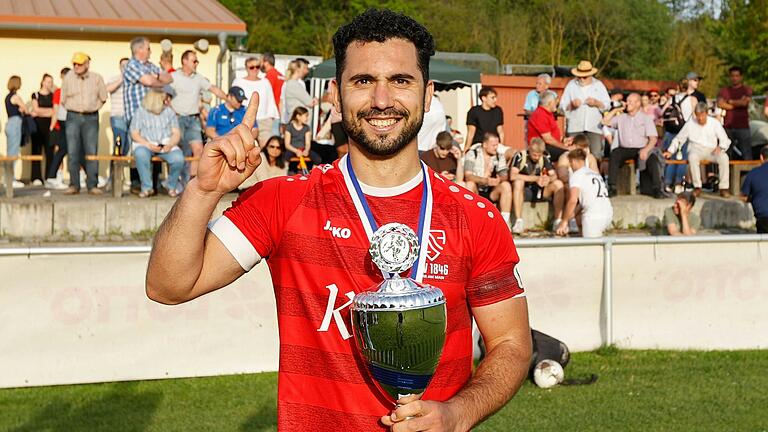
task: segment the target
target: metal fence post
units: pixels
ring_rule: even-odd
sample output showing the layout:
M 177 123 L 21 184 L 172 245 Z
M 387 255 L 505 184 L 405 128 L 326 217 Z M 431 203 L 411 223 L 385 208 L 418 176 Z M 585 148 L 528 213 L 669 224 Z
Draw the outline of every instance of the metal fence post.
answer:
M 603 244 L 603 276 L 605 307 L 606 331 L 606 336 L 605 345 L 609 346 L 613 344 L 613 307 L 612 296 L 613 292 L 612 275 L 612 254 L 613 238 L 606 238 Z

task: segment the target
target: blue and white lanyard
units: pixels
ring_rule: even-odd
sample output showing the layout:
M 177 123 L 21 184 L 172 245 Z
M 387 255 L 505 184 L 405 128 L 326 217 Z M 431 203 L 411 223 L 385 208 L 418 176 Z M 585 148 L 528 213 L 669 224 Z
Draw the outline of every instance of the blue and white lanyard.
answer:
M 424 274 L 431 222 L 433 198 L 430 181 L 425 164 L 421 161 L 422 169 L 423 189 L 418 222 L 417 235 L 420 247 L 419 256 L 411 271 L 410 277 L 421 284 Z M 354 172 L 349 155 L 345 155 L 339 163 L 346 185 L 369 240 L 378 228 L 377 224 L 361 188 L 360 184 Z M 385 279 L 393 276 L 385 272 L 382 272 Z

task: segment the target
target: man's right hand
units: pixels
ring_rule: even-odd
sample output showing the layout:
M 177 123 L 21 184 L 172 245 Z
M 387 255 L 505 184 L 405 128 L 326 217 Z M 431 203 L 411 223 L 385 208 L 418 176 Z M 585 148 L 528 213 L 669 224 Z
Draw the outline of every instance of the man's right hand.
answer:
M 573 109 L 575 109 L 579 108 L 582 102 L 580 99 L 574 99 L 571 101 L 571 105 Z
M 197 182 L 200 189 L 205 192 L 214 192 L 225 194 L 236 188 L 252 174 L 261 162 L 260 147 L 255 143 L 258 136 L 258 129 L 254 129 L 259 102 L 258 93 L 254 92 L 251 98 L 242 122 L 226 134 L 213 139 L 205 145 L 198 167 Z
M 663 157 L 666 159 L 670 159 L 672 157 L 672 153 L 668 151 L 664 151 L 663 153 Z
M 487 183 L 488 186 L 494 187 L 498 185 L 499 185 L 500 181 L 498 177 L 489 177 Z

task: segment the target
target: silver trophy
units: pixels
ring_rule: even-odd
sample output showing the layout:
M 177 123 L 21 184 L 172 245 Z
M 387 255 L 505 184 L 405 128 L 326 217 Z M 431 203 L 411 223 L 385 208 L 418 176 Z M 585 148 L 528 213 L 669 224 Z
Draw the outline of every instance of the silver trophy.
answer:
M 385 397 L 393 403 L 403 396 L 423 393 L 435 372 L 445 342 L 447 317 L 445 298 L 441 290 L 435 287 L 420 284 L 410 278 L 403 278 L 397 275 L 411 268 L 419 256 L 419 243 L 414 231 L 404 224 L 392 223 L 383 226 L 373 235 L 369 251 L 373 262 L 384 272 L 394 274 L 369 291 L 359 293 L 354 297 L 351 309 L 353 331 L 357 347 L 365 361 L 369 374 Z

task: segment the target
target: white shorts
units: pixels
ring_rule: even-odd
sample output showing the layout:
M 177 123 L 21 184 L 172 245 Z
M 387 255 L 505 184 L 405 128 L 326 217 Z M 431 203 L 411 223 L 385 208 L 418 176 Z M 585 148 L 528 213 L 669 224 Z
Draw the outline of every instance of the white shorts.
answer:
M 595 238 L 602 237 L 604 232 L 612 224 L 612 215 L 584 215 L 582 218 L 582 237 L 587 238 Z

